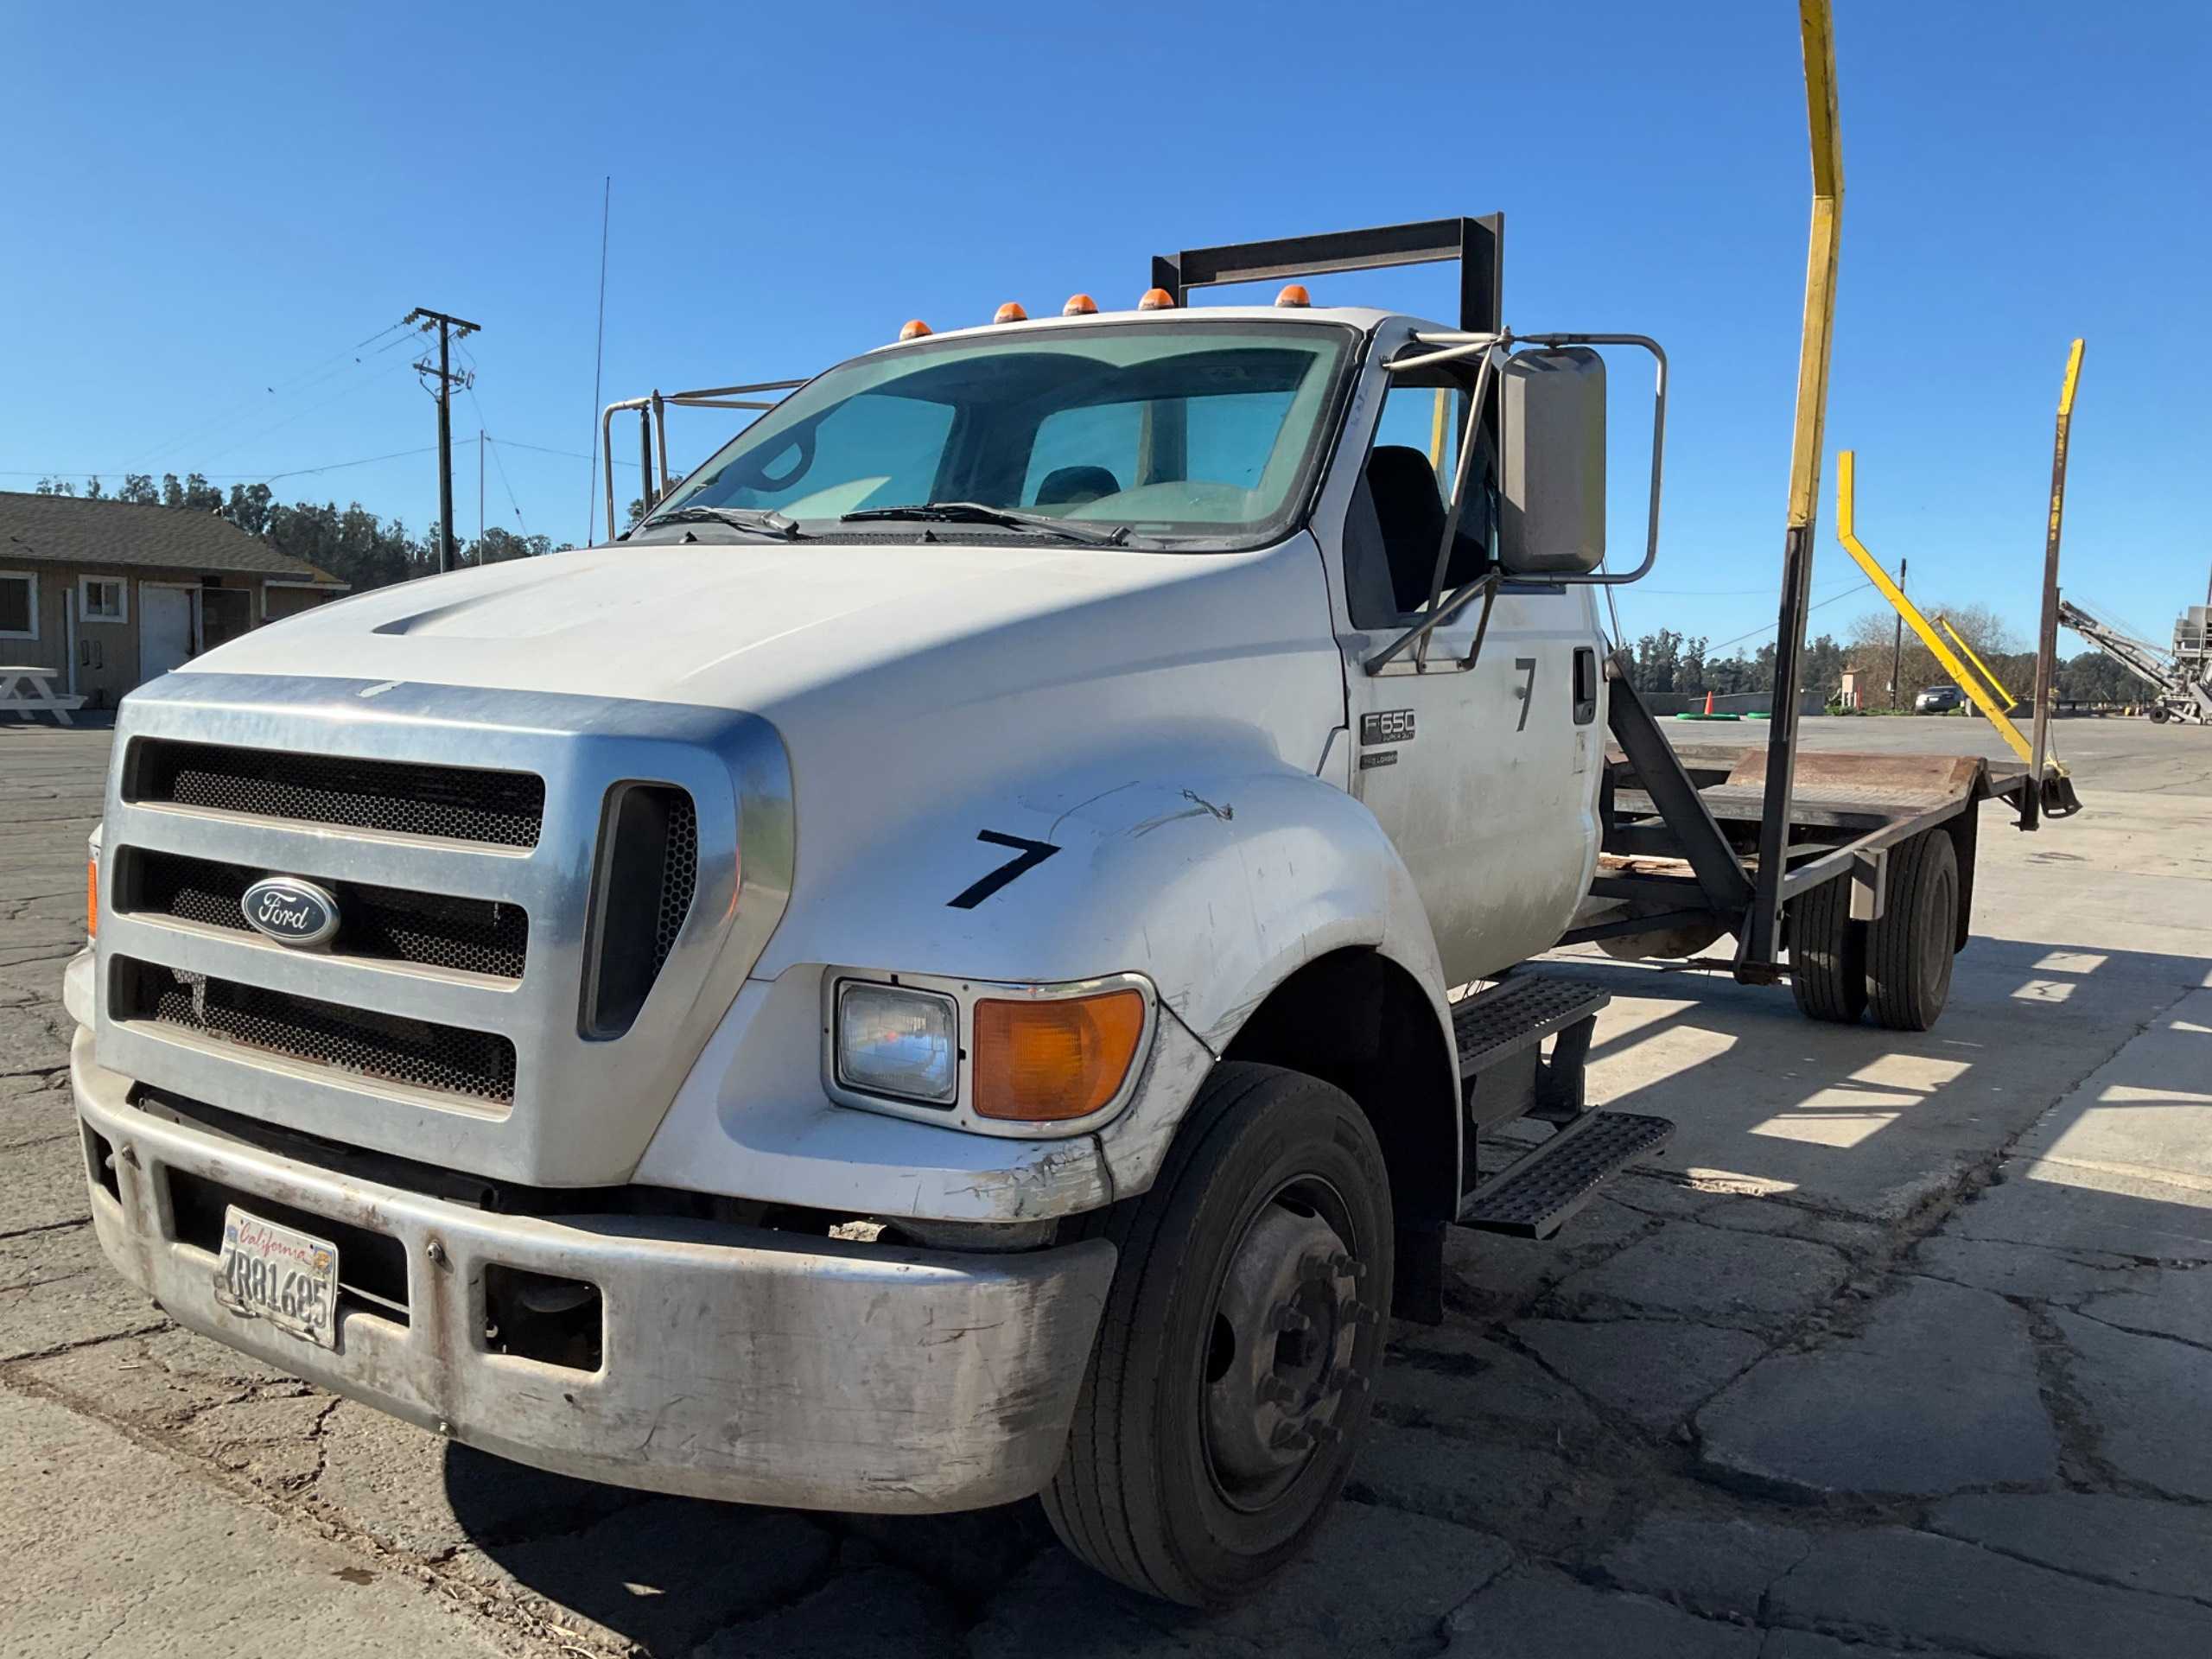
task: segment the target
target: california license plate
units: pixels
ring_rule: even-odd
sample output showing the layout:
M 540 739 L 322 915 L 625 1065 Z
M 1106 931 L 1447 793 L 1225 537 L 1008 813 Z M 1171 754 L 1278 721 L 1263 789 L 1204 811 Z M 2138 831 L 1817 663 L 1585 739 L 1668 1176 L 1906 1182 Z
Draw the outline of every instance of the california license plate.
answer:
M 334 1349 L 338 1259 L 335 1245 L 292 1229 L 258 1219 L 233 1205 L 226 1211 L 221 1249 L 213 1278 L 216 1300 L 240 1315 L 264 1319 L 279 1328 L 324 1347 Z

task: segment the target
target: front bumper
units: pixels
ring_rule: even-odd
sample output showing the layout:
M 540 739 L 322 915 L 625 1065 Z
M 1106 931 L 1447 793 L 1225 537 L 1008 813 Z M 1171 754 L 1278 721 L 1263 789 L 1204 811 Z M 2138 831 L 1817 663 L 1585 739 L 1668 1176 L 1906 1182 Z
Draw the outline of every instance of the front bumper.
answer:
M 882 1512 L 930 1512 L 983 1506 L 1033 1494 L 1055 1471 L 1115 1262 L 1114 1248 L 1103 1239 L 1008 1256 L 897 1249 L 686 1220 L 630 1216 L 537 1217 L 502 1215 L 348 1177 L 147 1114 L 129 1103 L 130 1080 L 94 1063 L 89 1033 L 80 1031 L 72 1053 L 73 1090 L 82 1122 L 112 1147 L 113 1192 L 97 1173 L 90 1184 L 94 1224 L 109 1261 L 183 1325 L 301 1377 L 483 1450 L 569 1475 L 645 1489 L 767 1504 Z M 266 1203 L 386 1236 L 404 1247 L 406 1313 L 341 1301 L 334 1352 L 227 1310 L 213 1299 L 213 1254 L 178 1239 L 169 1171 Z M 496 1265 L 589 1282 L 601 1296 L 601 1362 L 595 1371 L 519 1357 L 487 1348 L 484 1269 Z

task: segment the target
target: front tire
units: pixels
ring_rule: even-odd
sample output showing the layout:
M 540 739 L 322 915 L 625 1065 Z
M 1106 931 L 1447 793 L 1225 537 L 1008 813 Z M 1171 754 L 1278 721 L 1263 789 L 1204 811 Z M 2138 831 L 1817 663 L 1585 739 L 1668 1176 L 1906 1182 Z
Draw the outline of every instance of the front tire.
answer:
M 1151 1191 L 1085 1218 L 1085 1231 L 1115 1240 L 1121 1255 L 1061 1468 L 1041 1497 L 1060 1541 L 1095 1569 L 1142 1592 L 1191 1605 L 1219 1605 L 1249 1592 L 1303 1549 L 1336 1499 L 1364 1434 L 1391 1300 L 1394 1224 L 1386 1168 L 1372 1129 L 1357 1103 L 1326 1082 L 1274 1067 L 1233 1061 L 1217 1065 L 1200 1090 Z

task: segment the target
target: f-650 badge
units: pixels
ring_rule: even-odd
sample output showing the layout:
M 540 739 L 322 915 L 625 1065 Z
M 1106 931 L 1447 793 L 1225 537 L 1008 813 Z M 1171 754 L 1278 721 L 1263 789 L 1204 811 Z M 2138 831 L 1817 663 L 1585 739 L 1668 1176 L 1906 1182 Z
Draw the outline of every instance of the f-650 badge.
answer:
M 1363 747 L 1376 745 L 1409 742 L 1415 738 L 1415 712 L 1411 709 L 1362 714 L 1360 741 Z

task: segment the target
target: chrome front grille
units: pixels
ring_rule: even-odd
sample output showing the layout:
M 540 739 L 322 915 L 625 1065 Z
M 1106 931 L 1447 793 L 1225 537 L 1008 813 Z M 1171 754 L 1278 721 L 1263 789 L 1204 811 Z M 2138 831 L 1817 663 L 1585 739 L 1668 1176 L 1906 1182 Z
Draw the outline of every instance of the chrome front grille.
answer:
M 124 777 L 127 798 L 303 822 L 523 848 L 537 845 L 545 808 L 543 779 L 525 773 L 448 766 L 395 763 L 325 753 L 303 754 L 188 741 L 142 739 L 134 742 Z
M 134 693 L 121 713 L 101 855 L 99 1063 L 143 1084 L 337 1142 L 535 1185 L 622 1180 L 783 913 L 792 842 L 788 764 L 772 728 L 745 713 L 622 700 L 425 685 L 181 673 Z M 238 899 L 253 881 L 275 874 L 319 883 L 336 898 L 340 928 L 324 946 L 289 946 L 245 926 Z M 614 804 L 650 803 L 654 834 L 626 860 Z M 616 1018 L 606 1018 L 608 951 L 626 952 Z
M 512 980 L 521 978 L 526 960 L 528 918 L 519 906 L 484 899 L 406 891 L 361 883 L 332 882 L 343 918 L 343 931 L 331 947 L 340 954 L 442 968 Z M 268 873 L 248 866 L 137 849 L 119 849 L 116 886 L 118 911 L 168 917 L 243 933 L 251 932 L 241 905 L 245 890 Z
M 216 1041 L 378 1081 L 462 1096 L 505 1107 L 512 1102 L 517 1072 L 516 1046 L 507 1036 L 340 1005 L 119 957 L 114 963 L 110 988 L 120 1018 L 164 1024 Z

